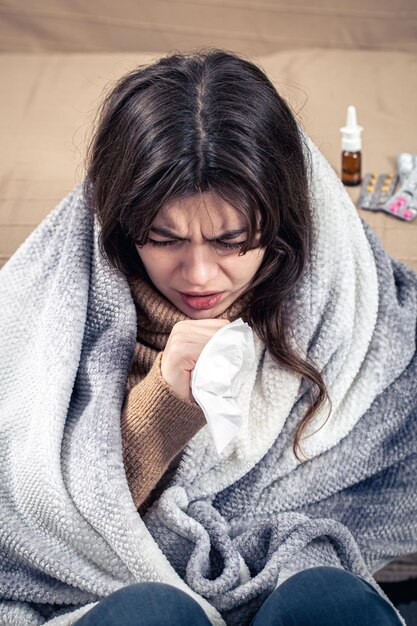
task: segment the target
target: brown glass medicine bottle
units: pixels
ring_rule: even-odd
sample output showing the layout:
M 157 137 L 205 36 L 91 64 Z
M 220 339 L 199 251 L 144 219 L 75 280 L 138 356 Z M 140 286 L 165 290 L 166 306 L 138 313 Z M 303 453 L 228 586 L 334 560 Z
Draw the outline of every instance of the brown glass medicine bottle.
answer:
M 362 146 L 361 137 L 362 127 L 357 125 L 356 114 L 356 110 L 354 106 L 349 106 L 347 112 L 346 125 L 340 129 L 342 136 L 341 146 L 342 150 L 341 159 L 341 179 L 343 183 L 348 186 L 352 186 L 359 185 L 362 181 L 362 174 L 361 151 Z
M 353 152 L 345 150 L 342 153 L 342 163 L 341 168 L 342 174 L 341 178 L 344 185 L 351 186 L 359 185 L 362 181 L 361 172 L 362 171 L 361 164 L 361 151 L 357 151 Z

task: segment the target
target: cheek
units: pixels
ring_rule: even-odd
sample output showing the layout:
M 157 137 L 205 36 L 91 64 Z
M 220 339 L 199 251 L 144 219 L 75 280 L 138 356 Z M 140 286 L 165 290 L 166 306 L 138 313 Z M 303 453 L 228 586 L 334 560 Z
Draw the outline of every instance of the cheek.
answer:
M 252 266 L 255 274 L 259 268 L 262 263 L 263 260 L 266 252 L 265 248 L 260 248 L 262 249 L 255 250 L 253 251 L 253 255 Z
M 236 257 L 223 264 L 224 271 L 226 271 L 235 283 L 245 283 L 253 278 L 259 267 L 265 254 L 258 251 L 252 251 L 241 257 Z
M 155 278 L 162 277 L 162 278 L 172 271 L 173 267 L 173 256 L 160 249 L 156 249 L 148 248 L 150 249 L 144 248 L 138 250 L 138 254 L 149 276 Z
M 157 260 L 158 255 L 157 251 L 146 246 L 142 248 L 137 247 L 137 251 L 140 258 L 145 267 L 151 267 L 157 264 L 158 258 Z
M 257 271 L 261 264 L 265 253 L 264 249 L 259 250 L 255 250 L 248 252 L 247 264 L 246 267 L 247 274 L 254 275 Z
M 250 283 L 254 278 L 262 262 L 264 255 L 257 252 L 255 252 L 246 267 L 245 277 L 244 278 L 246 283 Z

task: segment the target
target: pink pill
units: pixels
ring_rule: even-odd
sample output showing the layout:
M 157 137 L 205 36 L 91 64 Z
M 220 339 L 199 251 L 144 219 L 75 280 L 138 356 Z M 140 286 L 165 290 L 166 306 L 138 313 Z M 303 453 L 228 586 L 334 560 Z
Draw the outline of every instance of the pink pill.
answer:
M 410 219 L 413 215 L 412 211 L 406 210 L 403 212 L 403 216 L 408 219 L 409 217 Z
M 396 204 L 393 203 L 389 205 L 389 210 L 394 213 L 398 213 L 399 211 L 399 206 Z
M 403 196 L 399 196 L 396 200 L 396 202 L 399 206 L 403 206 L 403 205 L 407 204 L 407 200 Z

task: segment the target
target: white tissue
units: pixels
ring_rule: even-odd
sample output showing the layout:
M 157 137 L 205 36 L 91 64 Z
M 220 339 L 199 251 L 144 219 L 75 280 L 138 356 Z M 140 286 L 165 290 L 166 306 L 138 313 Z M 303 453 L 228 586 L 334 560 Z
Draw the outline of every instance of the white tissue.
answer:
M 218 330 L 204 347 L 191 374 L 191 388 L 193 396 L 203 411 L 213 438 L 216 450 L 220 454 L 225 448 L 238 434 L 243 424 L 243 417 L 239 402 L 240 392 L 255 363 L 255 351 L 252 328 L 240 318 Z

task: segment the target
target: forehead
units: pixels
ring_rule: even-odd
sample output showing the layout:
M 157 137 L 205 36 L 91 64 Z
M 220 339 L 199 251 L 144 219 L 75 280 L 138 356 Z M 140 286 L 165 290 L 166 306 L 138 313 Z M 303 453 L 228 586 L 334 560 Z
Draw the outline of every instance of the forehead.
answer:
M 186 198 L 172 201 L 163 206 L 158 213 L 153 221 L 153 225 L 162 225 L 169 228 L 177 230 L 184 230 L 190 226 L 195 225 L 200 225 L 207 227 L 219 228 L 244 226 L 244 221 L 242 215 L 233 207 L 226 202 L 219 196 L 212 192 L 206 192 Z

